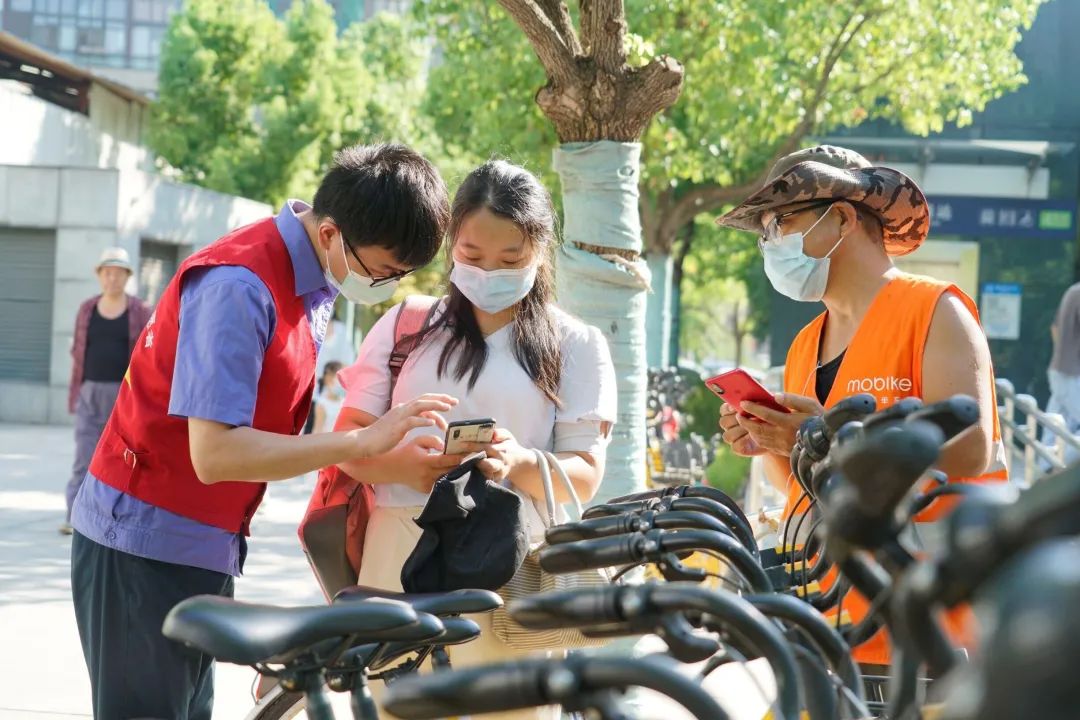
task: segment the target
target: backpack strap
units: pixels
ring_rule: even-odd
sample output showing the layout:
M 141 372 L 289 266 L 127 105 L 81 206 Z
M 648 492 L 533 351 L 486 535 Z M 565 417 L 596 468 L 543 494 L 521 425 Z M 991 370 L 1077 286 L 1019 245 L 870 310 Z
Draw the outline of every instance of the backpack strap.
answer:
M 394 344 L 388 362 L 391 378 L 391 394 L 401 371 L 411 352 L 416 348 L 422 332 L 430 325 L 439 306 L 441 298 L 417 295 L 407 297 L 402 304 L 394 324 Z

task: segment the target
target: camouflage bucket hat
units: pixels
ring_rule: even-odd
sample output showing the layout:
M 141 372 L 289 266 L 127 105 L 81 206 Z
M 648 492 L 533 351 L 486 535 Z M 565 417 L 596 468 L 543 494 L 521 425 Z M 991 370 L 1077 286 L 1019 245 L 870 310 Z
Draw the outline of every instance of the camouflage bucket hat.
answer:
M 861 155 L 845 148 L 823 145 L 802 150 L 783 157 L 773 167 L 764 186 L 731 211 L 716 220 L 717 224 L 757 233 L 762 231 L 760 219 L 763 212 L 806 202 L 827 199 L 845 200 L 859 205 L 875 214 L 882 224 L 885 249 L 890 256 L 901 256 L 913 252 L 925 241 L 930 223 L 929 209 L 925 195 L 913 180 L 899 171 L 885 167 L 873 166 Z

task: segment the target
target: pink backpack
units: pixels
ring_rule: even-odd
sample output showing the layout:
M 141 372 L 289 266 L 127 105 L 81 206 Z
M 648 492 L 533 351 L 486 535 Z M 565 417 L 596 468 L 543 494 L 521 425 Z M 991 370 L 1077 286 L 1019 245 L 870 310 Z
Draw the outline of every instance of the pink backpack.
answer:
M 298 530 L 299 538 L 318 581 L 328 601 L 341 589 L 355 584 L 359 573 L 367 524 L 374 506 L 374 495 L 372 487 L 351 477 L 334 465 L 320 470 L 318 481 Z M 394 326 L 394 346 L 388 362 L 391 376 L 391 395 L 403 365 L 418 343 L 421 332 L 428 327 L 439 305 L 438 298 L 423 296 L 411 296 L 403 303 Z

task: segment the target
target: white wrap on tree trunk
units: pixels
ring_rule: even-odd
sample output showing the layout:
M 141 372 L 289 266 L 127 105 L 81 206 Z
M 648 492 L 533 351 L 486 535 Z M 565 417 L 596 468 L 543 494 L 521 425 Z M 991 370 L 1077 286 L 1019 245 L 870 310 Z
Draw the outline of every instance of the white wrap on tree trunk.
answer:
M 604 481 L 594 502 L 645 489 L 646 294 L 649 286 L 649 270 L 643 260 L 630 261 L 617 255 L 598 255 L 576 247 L 575 243 L 640 253 L 642 241 L 638 202 L 638 190 L 641 144 L 602 141 L 591 143 L 569 143 L 555 149 L 553 163 L 562 181 L 564 212 L 564 243 L 558 255 L 557 284 L 559 305 L 603 333 L 609 344 L 618 382 L 619 414 L 608 454 Z

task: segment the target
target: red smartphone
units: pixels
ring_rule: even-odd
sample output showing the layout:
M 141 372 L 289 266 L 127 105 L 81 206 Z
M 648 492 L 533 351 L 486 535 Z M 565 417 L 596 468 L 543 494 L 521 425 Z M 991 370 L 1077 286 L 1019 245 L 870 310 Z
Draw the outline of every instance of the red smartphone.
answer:
M 742 411 L 741 404 L 746 400 L 783 413 L 790 413 L 789 409 L 777 403 L 772 394 L 745 371 L 741 369 L 735 369 L 705 380 L 707 388 L 727 403 L 733 406 L 745 417 L 752 417 L 747 413 Z

